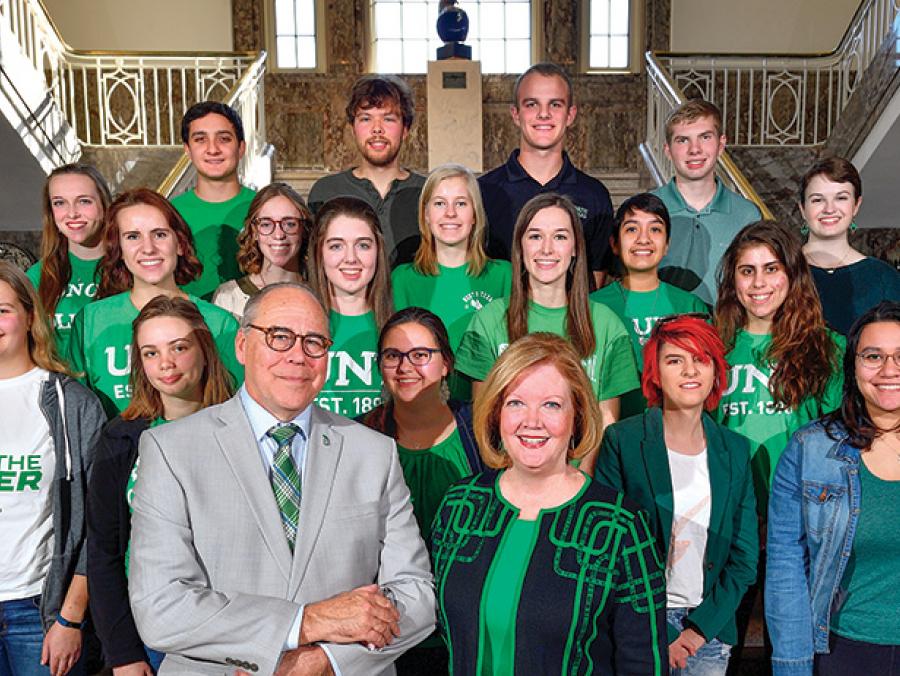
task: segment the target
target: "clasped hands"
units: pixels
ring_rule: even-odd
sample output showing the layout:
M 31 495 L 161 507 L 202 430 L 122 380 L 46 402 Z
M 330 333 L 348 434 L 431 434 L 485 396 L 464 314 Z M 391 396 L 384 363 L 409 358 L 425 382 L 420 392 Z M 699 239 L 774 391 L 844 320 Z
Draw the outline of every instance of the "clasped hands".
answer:
M 327 656 L 317 643 L 360 643 L 372 649 L 380 649 L 391 643 L 399 633 L 399 612 L 391 601 L 383 595 L 377 584 L 370 584 L 337 595 L 328 599 L 307 605 L 304 610 L 299 639 L 299 649 L 285 652 L 275 676 L 327 675 L 333 673 Z

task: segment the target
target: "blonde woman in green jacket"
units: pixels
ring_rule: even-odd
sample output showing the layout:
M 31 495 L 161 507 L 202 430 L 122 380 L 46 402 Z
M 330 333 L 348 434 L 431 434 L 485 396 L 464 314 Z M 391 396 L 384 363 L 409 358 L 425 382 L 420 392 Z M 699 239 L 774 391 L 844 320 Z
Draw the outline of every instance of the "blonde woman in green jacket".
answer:
M 747 589 L 756 579 L 758 552 L 757 519 L 747 439 L 715 422 L 705 411 L 715 409 L 725 386 L 727 369 L 723 345 L 712 326 L 696 316 L 675 315 L 658 322 L 644 350 L 642 386 L 649 410 L 608 427 L 601 447 L 594 478 L 620 491 L 646 509 L 661 558 L 666 561 L 666 596 L 669 639 L 669 662 L 672 676 L 726 674 L 731 647 L 738 640 L 735 613 Z

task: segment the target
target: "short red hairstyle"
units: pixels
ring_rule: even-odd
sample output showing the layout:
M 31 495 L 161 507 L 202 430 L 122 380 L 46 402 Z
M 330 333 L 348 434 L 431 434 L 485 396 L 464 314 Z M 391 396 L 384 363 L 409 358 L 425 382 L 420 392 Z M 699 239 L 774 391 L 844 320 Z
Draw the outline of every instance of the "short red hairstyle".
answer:
M 656 325 L 643 351 L 642 391 L 650 406 L 661 406 L 663 401 L 659 367 L 659 354 L 663 344 L 667 343 L 689 352 L 704 363 L 712 361 L 715 373 L 713 386 L 704 403 L 705 409 L 709 411 L 716 408 L 726 387 L 728 366 L 725 357 L 725 347 L 714 327 L 699 317 L 678 315 L 662 320 Z

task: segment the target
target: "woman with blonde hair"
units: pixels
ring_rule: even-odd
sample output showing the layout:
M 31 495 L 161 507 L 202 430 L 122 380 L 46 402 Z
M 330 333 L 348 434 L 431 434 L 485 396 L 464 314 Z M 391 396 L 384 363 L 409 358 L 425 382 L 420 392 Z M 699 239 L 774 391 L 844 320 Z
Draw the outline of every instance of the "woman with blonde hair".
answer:
M 484 247 L 488 225 L 477 180 L 470 170 L 459 164 L 446 164 L 436 168 L 429 174 L 421 193 L 418 210 L 421 239 L 414 261 L 397 267 L 392 274 L 395 308 L 400 309 L 413 306 L 427 308 L 439 316 L 447 328 L 452 349 L 456 351 L 471 316 L 497 298 L 506 297 L 510 294 L 511 270 L 509 262 L 487 258 Z M 456 398 L 469 398 L 470 392 L 461 379 L 450 385 Z
M 84 164 L 68 164 L 55 168 L 47 178 L 42 192 L 43 220 L 40 260 L 25 273 L 37 290 L 43 306 L 52 321 L 60 354 L 65 355 L 73 320 L 80 309 L 95 299 L 98 290 L 97 265 L 104 252 L 103 230 L 105 214 L 112 200 L 105 178 L 93 166 Z
M 240 320 L 246 301 L 267 285 L 280 282 L 301 282 L 307 242 L 313 219 L 312 214 L 303 199 L 292 187 L 285 183 L 272 183 L 261 189 L 250 204 L 243 228 L 238 236 L 237 262 L 245 276 L 224 282 L 215 291 L 212 298 L 214 304 L 228 310 Z
M 392 313 L 390 274 L 381 226 L 375 210 L 360 198 L 338 197 L 327 201 L 318 211 L 309 249 L 309 280 L 329 314 L 329 324 L 333 344 L 329 352 L 329 368 L 327 380 L 316 401 L 324 409 L 353 418 L 366 413 L 381 404 L 382 379 L 377 367 L 377 347 L 379 332 Z
M 575 207 L 569 199 L 554 193 L 545 193 L 537 196 L 525 204 L 519 215 L 514 232 L 512 258 L 513 279 L 511 297 L 496 300 L 483 310 L 473 315 L 461 341 L 457 355 L 457 370 L 472 379 L 475 393 L 506 346 L 531 332 L 546 331 L 568 338 L 581 360 L 599 405 L 604 428 L 619 418 L 619 396 L 638 387 L 637 371 L 629 336 L 620 319 L 605 305 L 588 299 L 589 284 L 584 235 Z M 583 467 L 591 473 L 596 456 L 596 448 L 583 460 Z
M 62 675 L 83 672 L 79 660 L 82 644 L 82 624 L 88 604 L 84 516 L 87 478 L 92 466 L 93 450 L 106 417 L 95 395 L 69 376 L 66 364 L 60 359 L 47 318 L 36 292 L 24 273 L 7 262 L 0 262 L 0 472 L 4 488 L 0 493 L 0 536 L 5 544 L 0 550 L 0 614 L 4 620 L 0 637 L 0 673 Z
M 514 342 L 496 361 L 475 400 L 474 430 L 485 464 L 494 469 L 456 483 L 445 495 L 432 529 L 432 549 L 440 629 L 450 650 L 453 674 L 592 673 L 664 674 L 666 670 L 664 575 L 646 521 L 637 506 L 617 492 L 594 481 L 571 463 L 598 447 L 603 430 L 593 388 L 570 341 L 549 333 L 533 333 Z
M 145 646 L 137 631 L 129 604 L 127 582 L 129 558 L 131 503 L 139 472 L 138 441 L 143 431 L 186 416 L 208 406 L 224 402 L 232 393 L 230 378 L 220 359 L 210 331 L 197 307 L 187 299 L 160 295 L 145 305 L 133 323 L 131 382 L 133 397 L 124 412 L 105 426 L 96 453 L 95 469 L 91 477 L 88 496 L 88 575 L 92 615 L 108 666 L 117 674 L 128 672 L 152 673 L 158 670 L 163 655 Z

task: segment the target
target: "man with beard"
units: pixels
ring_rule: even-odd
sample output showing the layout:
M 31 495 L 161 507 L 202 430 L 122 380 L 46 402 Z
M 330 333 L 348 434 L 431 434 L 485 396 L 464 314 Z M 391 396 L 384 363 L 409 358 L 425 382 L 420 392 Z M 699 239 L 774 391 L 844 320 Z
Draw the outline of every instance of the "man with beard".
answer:
M 346 112 L 361 159 L 360 164 L 344 171 L 320 178 L 310 189 L 308 203 L 314 214 L 327 200 L 340 196 L 358 197 L 371 205 L 376 212 L 383 230 L 386 251 L 392 267 L 412 261 L 419 244 L 418 203 L 425 178 L 401 166 L 399 162 L 400 149 L 410 130 L 414 117 L 414 104 L 411 91 L 403 80 L 393 75 L 370 74 L 359 78 L 352 88 Z

